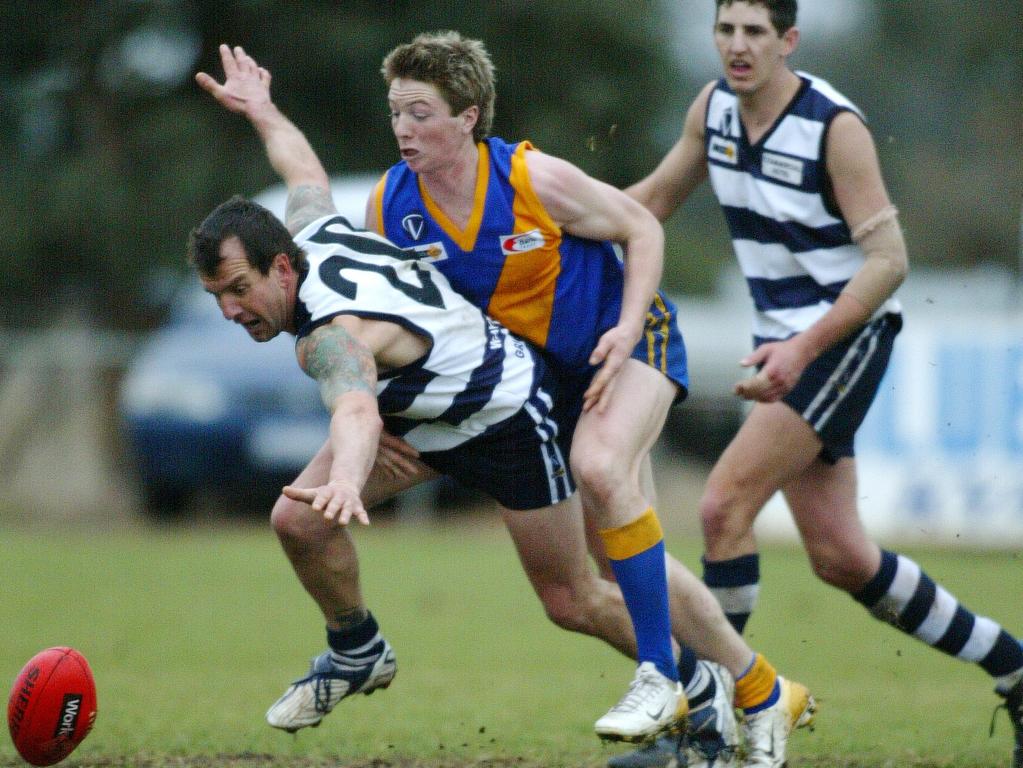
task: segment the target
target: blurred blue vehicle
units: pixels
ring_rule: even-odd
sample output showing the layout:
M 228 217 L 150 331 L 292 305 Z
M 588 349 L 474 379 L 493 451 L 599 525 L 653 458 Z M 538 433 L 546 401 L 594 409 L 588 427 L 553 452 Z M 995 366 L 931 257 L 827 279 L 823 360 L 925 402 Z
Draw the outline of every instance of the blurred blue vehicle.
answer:
M 177 291 L 166 323 L 144 341 L 128 368 L 121 386 L 119 409 L 127 448 L 135 463 L 148 513 L 160 516 L 177 516 L 203 492 L 233 506 L 251 507 L 257 513 L 267 513 L 282 484 L 292 481 L 328 436 L 328 417 L 315 384 L 295 363 L 293 337 L 284 334 L 264 344 L 253 343 L 244 329 L 224 319 L 214 299 L 204 292 L 194 275 Z M 378 176 L 340 177 L 332 181 L 334 198 L 340 212 L 355 226 L 363 225 L 365 202 Z M 252 198 L 282 217 L 284 213 L 286 190 L 279 184 Z

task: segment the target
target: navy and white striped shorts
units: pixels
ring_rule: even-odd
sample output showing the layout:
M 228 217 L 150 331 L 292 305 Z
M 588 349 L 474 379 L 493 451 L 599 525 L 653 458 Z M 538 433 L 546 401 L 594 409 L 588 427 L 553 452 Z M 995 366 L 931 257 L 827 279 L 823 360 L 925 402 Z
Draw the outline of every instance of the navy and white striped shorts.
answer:
M 793 389 L 783 400 L 808 422 L 823 442 L 821 458 L 832 464 L 842 457 L 854 456 L 854 437 L 874 399 L 890 358 L 895 338 L 902 326 L 901 315 L 887 314 L 870 322 L 857 333 L 823 353 L 808 366 Z
M 564 501 L 576 490 L 568 464 L 568 449 L 570 434 L 565 434 L 551 413 L 553 401 L 548 393 L 557 391 L 551 374 L 546 372 L 543 384 L 519 412 L 480 435 L 448 450 L 421 453 L 422 460 L 433 469 L 454 479 L 464 486 L 485 493 L 507 509 L 516 510 L 534 510 Z

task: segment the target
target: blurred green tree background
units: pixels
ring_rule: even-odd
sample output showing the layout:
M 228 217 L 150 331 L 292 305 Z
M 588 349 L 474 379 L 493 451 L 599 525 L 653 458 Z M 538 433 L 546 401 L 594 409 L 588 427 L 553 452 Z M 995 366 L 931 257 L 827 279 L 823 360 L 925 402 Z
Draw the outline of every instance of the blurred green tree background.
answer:
M 649 171 L 676 138 L 685 109 L 702 84 L 715 75 L 711 37 L 712 0 L 522 0 L 283 2 L 268 0 L 109 0 L 98 2 L 37 0 L 0 6 L 0 142 L 6 181 L 0 188 L 0 221 L 7 251 L 0 327 L 42 326 L 62 307 L 73 305 L 100 326 L 141 329 L 159 318 L 167 286 L 182 275 L 186 233 L 214 205 L 234 193 L 253 194 L 276 180 L 245 121 L 219 110 L 191 79 L 197 69 L 220 75 L 217 43 L 241 44 L 272 73 L 275 99 L 307 134 L 331 173 L 382 171 L 397 159 L 379 67 L 383 54 L 418 31 L 452 28 L 485 40 L 498 69 L 497 135 L 527 139 L 614 184 L 625 185 Z M 804 10 L 853 21 L 840 28 L 804 25 L 804 41 L 793 63 L 826 78 L 860 105 L 870 118 L 892 196 L 902 210 L 913 262 L 952 268 L 992 262 L 1018 275 L 1023 168 L 1023 49 L 1019 41 L 1023 4 L 864 0 L 804 0 Z M 705 189 L 671 223 L 666 287 L 678 293 L 709 291 L 730 252 L 720 214 Z

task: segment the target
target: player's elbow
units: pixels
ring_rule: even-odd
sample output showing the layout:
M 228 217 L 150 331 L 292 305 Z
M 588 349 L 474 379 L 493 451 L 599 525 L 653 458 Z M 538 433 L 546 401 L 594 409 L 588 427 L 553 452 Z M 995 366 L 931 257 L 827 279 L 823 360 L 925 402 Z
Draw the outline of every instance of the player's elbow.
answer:
M 851 234 L 853 239 L 861 248 L 865 258 L 863 266 L 845 288 L 872 312 L 904 282 L 908 272 L 908 256 L 903 234 L 899 226 L 895 207 L 889 205 L 856 227 Z
M 904 247 L 902 252 L 896 257 L 891 260 L 889 267 L 892 273 L 892 282 L 898 287 L 903 283 L 908 275 L 909 269 L 909 264 L 907 255 Z
M 328 406 L 331 413 L 331 432 L 338 432 L 351 433 L 355 431 L 368 438 L 378 439 L 383 430 L 384 425 L 379 410 L 377 400 L 373 394 L 362 390 L 346 392 L 336 397 Z
M 630 215 L 630 233 L 627 241 L 630 253 L 635 250 L 654 252 L 663 252 L 665 238 L 662 224 L 652 211 L 636 202 Z
M 878 281 L 889 295 L 899 288 L 905 280 L 908 274 L 908 261 L 904 250 L 900 252 L 893 252 L 880 257 L 874 256 L 872 266 L 876 273 Z
M 665 217 L 662 214 L 663 205 L 660 205 L 653 186 L 647 178 L 625 189 L 624 193 L 658 220 L 662 222 Z

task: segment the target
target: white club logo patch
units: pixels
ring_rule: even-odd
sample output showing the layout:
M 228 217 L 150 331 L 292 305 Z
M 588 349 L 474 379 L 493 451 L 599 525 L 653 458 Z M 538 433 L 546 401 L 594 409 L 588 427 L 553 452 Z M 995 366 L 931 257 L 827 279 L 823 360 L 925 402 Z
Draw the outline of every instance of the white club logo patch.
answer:
M 401 225 L 403 230 L 414 240 L 418 240 L 422 237 L 425 227 L 424 217 L 418 213 L 414 213 L 405 216 L 402 220 Z
M 794 186 L 800 186 L 803 181 L 805 162 L 792 157 L 772 153 L 764 152 L 762 157 L 761 170 L 764 176 L 778 180 Z

